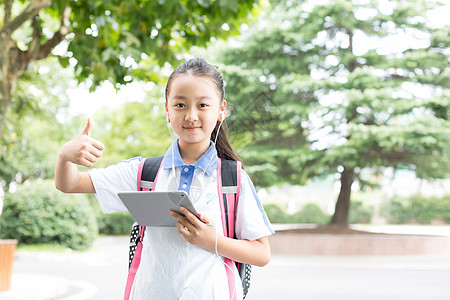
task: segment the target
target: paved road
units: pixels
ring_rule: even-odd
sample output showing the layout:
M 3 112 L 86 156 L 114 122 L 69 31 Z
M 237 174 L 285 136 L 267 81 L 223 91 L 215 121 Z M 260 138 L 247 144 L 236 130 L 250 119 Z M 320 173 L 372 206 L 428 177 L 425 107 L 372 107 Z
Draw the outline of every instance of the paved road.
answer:
M 347 257 L 274 255 L 269 265 L 263 268 L 254 267 L 252 275 L 252 285 L 247 300 L 292 299 L 319 300 L 369 300 L 373 299 L 394 300 L 400 299 L 419 300 L 450 300 L 450 256 L 433 257 L 423 256 L 409 256 L 405 257 L 393 256 Z M 127 266 L 127 237 L 108 237 L 98 239 L 93 250 L 86 253 L 34 253 L 18 252 L 14 263 L 13 290 L 0 293 L 0 300 L 92 300 L 113 300 L 122 298 Z

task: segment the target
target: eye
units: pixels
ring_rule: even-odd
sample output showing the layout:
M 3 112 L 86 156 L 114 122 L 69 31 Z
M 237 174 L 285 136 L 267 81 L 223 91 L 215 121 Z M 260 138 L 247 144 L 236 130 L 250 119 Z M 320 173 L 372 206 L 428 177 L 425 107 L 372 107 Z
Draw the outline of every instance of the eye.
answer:
M 181 103 L 179 103 L 175 105 L 175 107 L 180 108 L 184 108 L 185 106 L 185 104 Z
M 200 109 L 201 108 L 205 108 L 208 107 L 208 104 L 202 103 L 203 104 L 199 104 Z

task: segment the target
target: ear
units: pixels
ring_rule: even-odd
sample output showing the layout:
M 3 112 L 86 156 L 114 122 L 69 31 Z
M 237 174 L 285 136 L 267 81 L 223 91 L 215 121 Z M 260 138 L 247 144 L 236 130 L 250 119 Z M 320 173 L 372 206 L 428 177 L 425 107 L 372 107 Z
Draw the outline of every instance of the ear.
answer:
M 226 100 L 223 100 L 222 105 L 221 103 L 219 114 L 218 121 L 221 122 L 225 119 L 226 115 L 226 108 L 227 104 Z
M 169 115 L 168 110 L 167 103 L 165 103 L 165 109 L 166 119 L 167 123 L 170 123 Z

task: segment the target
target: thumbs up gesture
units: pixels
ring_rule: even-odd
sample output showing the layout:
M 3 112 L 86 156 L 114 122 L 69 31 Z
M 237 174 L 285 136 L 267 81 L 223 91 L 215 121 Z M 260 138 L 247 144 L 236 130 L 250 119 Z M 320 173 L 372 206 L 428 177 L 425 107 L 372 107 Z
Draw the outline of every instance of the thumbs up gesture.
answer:
M 87 123 L 82 133 L 83 134 L 88 135 L 86 136 L 90 136 L 91 130 L 92 132 L 93 125 L 93 121 L 91 117 L 88 117 Z
M 90 137 L 91 132 L 93 127 L 93 120 L 89 117 L 86 125 L 82 133 L 77 136 L 73 139 L 65 144 L 61 149 L 59 154 L 61 159 L 65 161 L 69 161 L 75 164 L 82 165 L 88 167 L 92 167 L 93 163 L 94 163 L 101 157 L 104 146 L 101 142 Z

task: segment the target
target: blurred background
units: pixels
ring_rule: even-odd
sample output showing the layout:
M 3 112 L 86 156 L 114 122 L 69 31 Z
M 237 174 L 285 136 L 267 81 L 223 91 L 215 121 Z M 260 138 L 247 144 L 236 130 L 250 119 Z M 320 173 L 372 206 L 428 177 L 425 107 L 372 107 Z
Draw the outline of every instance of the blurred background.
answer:
M 97 239 L 128 235 L 133 219 L 128 213 L 103 215 L 93 195 L 66 195 L 54 189 L 54 168 L 60 147 L 82 131 L 89 115 L 96 121 L 91 135 L 105 145 L 103 157 L 94 167 L 105 167 L 131 157 L 163 155 L 171 141 L 164 115 L 164 88 L 168 75 L 183 60 L 202 57 L 217 67 L 226 81 L 227 121 L 232 144 L 243 159 L 271 222 L 277 224 L 339 225 L 345 228 L 350 224 L 364 224 L 368 226 L 411 225 L 450 232 L 450 123 L 449 119 L 450 97 L 450 6 L 447 1 L 406 0 L 402 1 L 339 0 L 335 1 L 248 0 L 238 1 L 191 0 L 181 1 L 10 1 L 0 1 L 0 239 L 18 239 L 17 253 L 44 252 L 90 251 Z

